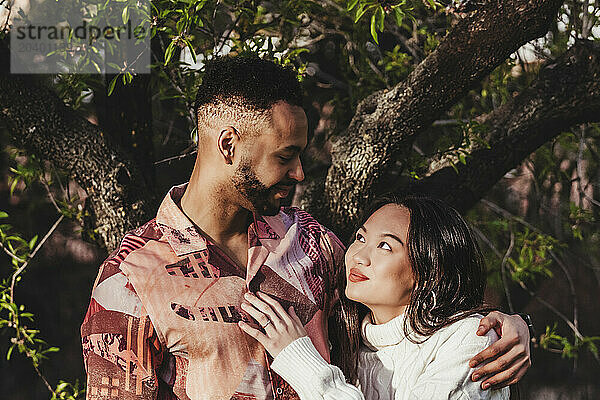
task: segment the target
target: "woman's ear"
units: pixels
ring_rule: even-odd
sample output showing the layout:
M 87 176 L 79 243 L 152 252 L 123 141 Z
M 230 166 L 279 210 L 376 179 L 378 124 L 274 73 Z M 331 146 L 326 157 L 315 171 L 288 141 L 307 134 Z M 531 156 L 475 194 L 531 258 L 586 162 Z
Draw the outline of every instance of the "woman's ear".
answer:
M 240 140 L 238 132 L 233 127 L 229 126 L 220 131 L 217 143 L 219 153 L 225 162 L 225 163 L 229 165 L 233 164 L 234 153 L 238 144 Z

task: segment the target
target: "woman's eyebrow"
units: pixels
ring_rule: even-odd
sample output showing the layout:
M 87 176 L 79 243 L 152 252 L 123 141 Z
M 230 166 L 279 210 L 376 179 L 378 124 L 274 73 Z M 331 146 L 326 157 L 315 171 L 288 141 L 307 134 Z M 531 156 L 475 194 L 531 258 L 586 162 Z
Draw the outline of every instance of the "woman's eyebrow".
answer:
M 404 245 L 404 243 L 400 238 L 395 235 L 391 233 L 385 233 L 381 236 L 388 237 L 390 237 L 396 240 L 401 244 Z

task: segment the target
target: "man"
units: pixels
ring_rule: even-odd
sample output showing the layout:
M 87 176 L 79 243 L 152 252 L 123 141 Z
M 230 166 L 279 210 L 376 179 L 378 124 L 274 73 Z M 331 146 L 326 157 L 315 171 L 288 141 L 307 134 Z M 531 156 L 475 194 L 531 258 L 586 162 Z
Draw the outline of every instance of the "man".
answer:
M 95 283 L 89 308 L 81 329 L 84 357 L 88 377 L 87 398 L 152 399 L 294 399 L 298 395 L 269 368 L 270 360 L 262 346 L 238 328 L 237 321 L 251 319 L 240 307 L 245 292 L 261 290 L 273 296 L 287 308 L 292 305 L 304 324 L 309 336 L 323 357 L 329 361 L 327 321 L 333 299 L 332 288 L 336 273 L 343 268 L 344 248 L 337 238 L 308 214 L 295 208 L 280 208 L 280 203 L 304 177 L 300 156 L 307 143 L 307 119 L 302 107 L 301 89 L 294 72 L 264 60 L 238 57 L 217 59 L 209 64 L 196 99 L 198 154 L 189 183 L 171 189 L 159 208 L 156 218 L 126 235 L 120 246 L 102 265 Z M 484 318 L 485 330 L 502 328 L 503 338 L 481 355 L 480 360 L 501 353 L 506 355 L 484 367 L 482 374 L 494 374 L 495 383 L 518 381 L 528 366 L 528 335 L 521 320 L 500 313 Z M 501 367 L 510 361 L 509 368 L 501 371 Z M 515 326 L 525 332 L 517 336 Z

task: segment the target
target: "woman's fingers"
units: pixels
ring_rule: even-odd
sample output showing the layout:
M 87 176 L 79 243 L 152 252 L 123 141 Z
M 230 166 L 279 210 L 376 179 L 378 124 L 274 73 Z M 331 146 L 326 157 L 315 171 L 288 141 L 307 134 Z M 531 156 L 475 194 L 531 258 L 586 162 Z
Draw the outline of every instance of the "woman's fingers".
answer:
M 290 314 L 284 309 L 278 301 L 272 298 L 265 293 L 258 291 L 257 294 L 258 297 L 269 305 L 278 315 L 281 319 L 290 322 L 292 321 Z
M 244 296 L 245 300 L 257 310 L 261 312 L 266 319 L 270 320 L 273 324 L 280 325 L 280 317 L 273 309 L 269 304 L 250 293 L 245 293 Z M 257 320 L 263 327 L 268 321 L 263 318 L 261 321 Z
M 302 323 L 300 319 L 295 312 L 295 310 L 293 306 L 290 306 L 288 310 L 289 312 L 290 317 L 295 321 L 301 325 L 302 325 Z
M 265 329 L 269 329 L 269 325 L 273 325 L 271 317 L 265 313 L 258 309 L 252 304 L 245 301 L 241 303 L 241 308 L 249 314 L 253 318 L 257 321 L 259 325 Z
M 246 323 L 242 321 L 238 321 L 238 326 L 246 333 L 250 336 L 257 340 L 259 342 L 265 347 L 267 347 L 268 342 L 269 338 L 264 334 L 257 329 L 254 328 Z

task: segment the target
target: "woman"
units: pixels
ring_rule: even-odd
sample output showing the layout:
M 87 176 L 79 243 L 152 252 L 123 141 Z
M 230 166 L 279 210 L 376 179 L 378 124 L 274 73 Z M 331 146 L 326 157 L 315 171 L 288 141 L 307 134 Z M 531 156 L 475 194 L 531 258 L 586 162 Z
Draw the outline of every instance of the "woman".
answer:
M 468 360 L 498 338 L 493 330 L 484 336 L 477 336 L 475 332 L 481 318 L 485 281 L 483 258 L 467 224 L 456 211 L 439 200 L 412 196 L 401 199 L 389 195 L 377 201 L 368 210 L 345 255 L 346 276 L 338 282 L 342 308 L 348 322 L 348 339 L 337 352 L 349 356 L 342 359 L 342 367 L 352 382 L 358 381 L 359 389 L 347 383 L 340 369 L 325 362 L 312 344 L 293 309 L 287 312 L 273 299 L 261 293 L 256 296 L 249 294 L 241 307 L 257 320 L 269 319 L 263 333 L 247 324 L 240 323 L 241 329 L 261 342 L 274 358 L 272 368 L 296 390 L 302 399 L 508 399 L 509 389 L 483 390 L 472 380 Z M 355 339 L 360 336 L 362 345 Z

